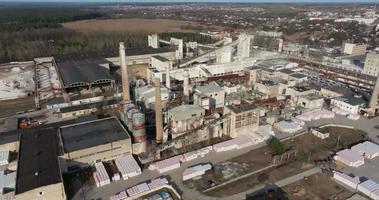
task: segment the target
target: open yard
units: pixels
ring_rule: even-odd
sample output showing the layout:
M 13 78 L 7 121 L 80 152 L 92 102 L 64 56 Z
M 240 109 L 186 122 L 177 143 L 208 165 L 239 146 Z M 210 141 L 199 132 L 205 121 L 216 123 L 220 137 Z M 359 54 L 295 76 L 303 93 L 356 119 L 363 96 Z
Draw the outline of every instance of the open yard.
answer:
M 325 199 L 342 200 L 347 199 L 353 195 L 353 193 L 349 191 L 342 186 L 335 182 L 329 177 L 321 174 L 316 174 L 300 181 L 293 183 L 282 188 L 288 198 L 292 200 L 327 200 Z
M 82 32 L 91 31 L 138 31 L 159 33 L 169 31 L 183 31 L 181 27 L 190 25 L 195 26 L 201 25 L 196 22 L 192 22 L 176 20 L 160 19 L 148 19 L 132 18 L 130 19 L 117 19 L 95 20 L 84 20 L 72 22 L 65 23 L 61 24 L 66 28 L 78 31 L 84 31 Z
M 330 137 L 324 140 L 318 138 L 310 134 L 306 134 L 283 142 L 284 148 L 287 150 L 294 150 L 298 153 L 295 158 L 293 157 L 284 163 L 251 175 L 227 184 L 205 192 L 207 195 L 219 197 L 228 196 L 251 189 L 265 183 L 272 183 L 297 174 L 316 166 L 314 161 L 323 160 L 333 155 L 335 151 L 348 147 L 364 139 L 366 134 L 363 131 L 345 128 L 335 127 L 327 127 L 330 133 Z M 240 168 L 234 175 L 227 178 L 223 177 L 225 169 L 218 166 L 223 164 L 223 162 L 214 166 L 214 171 L 205 175 L 201 179 L 188 183 L 189 187 L 195 187 L 202 191 L 208 187 L 212 187 L 226 181 L 262 168 L 272 164 L 271 159 L 271 155 L 267 147 L 263 147 L 243 155 L 228 161 L 236 164 L 229 169 Z

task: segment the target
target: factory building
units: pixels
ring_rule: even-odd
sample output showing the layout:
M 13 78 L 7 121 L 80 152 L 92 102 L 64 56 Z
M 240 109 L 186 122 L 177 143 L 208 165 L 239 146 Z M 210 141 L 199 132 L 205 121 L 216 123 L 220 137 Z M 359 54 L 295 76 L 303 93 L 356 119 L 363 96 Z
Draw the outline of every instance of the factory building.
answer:
M 365 54 L 368 47 L 368 45 L 367 44 L 363 44 L 347 43 L 343 43 L 343 53 L 349 55 L 361 55 Z
M 311 110 L 316 109 L 320 109 L 323 107 L 324 101 L 323 97 L 317 94 L 307 94 L 309 95 L 301 96 L 294 98 L 296 102 L 296 105 L 304 108 L 307 109 Z
M 238 105 L 232 105 L 226 106 L 224 111 L 224 115 L 230 115 L 229 119 L 224 126 L 224 134 L 228 135 L 233 138 L 235 138 L 242 133 L 246 132 L 246 131 L 251 133 L 253 131 L 257 129 L 259 125 L 259 110 L 255 105 L 249 104 L 242 104 Z
M 352 96 L 346 96 L 333 98 L 331 101 L 331 106 L 336 107 L 340 109 L 348 112 L 352 114 L 359 114 L 360 109 L 366 106 L 367 105 L 367 101 L 364 100 L 361 95 L 356 95 Z
M 136 87 L 135 88 L 135 100 L 139 103 L 137 104 L 142 104 L 144 109 L 153 109 L 154 111 L 154 105 L 156 101 L 155 96 L 155 87 L 151 85 L 144 85 L 146 86 Z M 162 107 L 163 106 L 164 108 L 168 102 L 170 98 L 171 92 L 170 90 L 163 86 L 160 86 Z
M 194 129 L 200 126 L 204 123 L 205 109 L 199 106 L 195 105 L 180 105 L 180 106 L 173 108 L 169 110 L 168 111 L 169 126 L 171 131 L 172 137 L 174 138 L 184 133 Z
M 61 174 L 60 164 L 58 158 L 59 153 L 57 140 L 56 129 L 52 128 L 39 128 L 21 134 L 19 155 L 18 158 L 18 164 L 16 181 L 15 196 L 15 200 L 37 200 L 44 199 L 65 200 L 66 198 L 62 175 Z
M 371 52 L 373 53 L 368 53 L 366 57 L 364 66 L 363 71 L 362 73 L 365 74 L 373 76 L 378 76 L 379 68 L 379 54 L 377 53 Z
M 196 87 L 194 95 L 194 102 L 195 104 L 200 106 L 207 110 L 212 111 L 217 111 L 222 112 L 225 102 L 225 92 L 223 88 L 219 86 L 216 82 L 211 82 L 210 84 L 202 86 Z
M 59 144 L 63 154 L 60 156 L 62 163 L 62 171 L 70 171 L 81 167 L 90 165 L 99 160 L 108 160 L 127 152 L 132 153 L 131 137 L 127 131 L 118 120 L 118 119 L 114 117 L 85 122 L 60 127 L 58 131 L 60 139 Z
M 254 89 L 259 92 L 263 93 L 266 95 L 265 98 L 270 98 L 280 96 L 282 93 L 282 91 L 279 83 L 275 82 L 271 80 L 260 80 L 262 81 L 258 81 L 254 86 Z

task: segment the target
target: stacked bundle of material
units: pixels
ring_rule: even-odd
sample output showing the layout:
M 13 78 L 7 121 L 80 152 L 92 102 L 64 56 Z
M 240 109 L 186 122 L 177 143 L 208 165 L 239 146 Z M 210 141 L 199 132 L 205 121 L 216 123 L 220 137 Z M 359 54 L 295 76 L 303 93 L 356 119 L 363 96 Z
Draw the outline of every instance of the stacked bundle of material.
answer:
M 243 134 L 234 139 L 236 144 L 237 144 L 237 149 L 241 149 L 252 145 L 254 144 L 253 141 L 255 140 L 252 134 Z
M 337 172 L 334 172 L 333 177 L 334 178 L 339 181 L 348 186 L 354 189 L 357 189 L 357 187 L 360 182 L 360 178 L 356 176 L 350 176 L 346 174 L 339 172 L 335 171 Z
M 205 172 L 213 168 L 212 167 L 210 164 L 206 164 L 204 165 L 199 165 L 186 169 L 183 174 L 183 181 L 191 179 L 202 175 L 206 173 Z
M 315 110 L 303 113 L 303 114 L 296 116 L 297 119 L 303 121 L 309 121 L 323 119 L 328 119 L 336 117 L 334 116 L 336 115 L 332 112 L 328 110 L 317 110 L 319 109 Z M 303 123 L 302 126 L 304 125 Z
M 165 178 L 158 178 L 153 180 L 149 183 L 148 184 L 148 185 L 151 190 L 168 184 L 168 180 Z
M 2 151 L 4 152 L 0 152 L 0 166 L 9 164 L 9 151 Z
M 233 150 L 238 148 L 238 146 L 235 141 L 235 139 L 231 139 L 233 140 L 230 140 L 219 143 L 213 145 L 213 149 L 217 152 L 221 152 L 226 151 Z
M 183 155 L 179 155 L 165 160 L 160 161 L 150 164 L 149 169 L 150 170 L 156 170 L 160 173 L 164 173 L 171 170 L 176 169 L 180 167 L 180 160 L 181 162 L 184 158 Z
M 346 116 L 352 113 L 349 112 L 338 108 L 333 107 L 335 108 L 332 108 L 332 111 L 336 114 Z
M 112 181 L 117 181 L 121 179 L 120 174 L 118 173 L 114 173 L 112 177 Z
M 183 154 L 183 160 L 182 160 L 183 162 L 193 160 L 199 157 L 203 157 L 207 154 L 212 151 L 212 146 L 209 146 L 195 151 L 193 151 Z
M 130 196 L 128 197 L 131 197 L 139 194 L 149 190 L 149 185 L 148 187 L 147 183 L 141 183 L 126 190 L 128 195 Z
M 110 197 L 110 200 L 123 200 L 127 198 L 128 196 L 126 191 L 123 191 Z
M 0 192 L 0 200 L 14 200 L 15 198 L 15 193 L 13 192 L 7 192 L 9 193 L 1 194 Z
M 344 149 L 344 150 L 337 152 L 335 156 L 334 155 L 334 159 L 341 162 L 346 165 L 353 167 L 358 167 L 364 164 L 364 157 L 362 156 L 358 153 L 349 149 Z
M 102 162 L 97 162 L 99 163 L 95 163 L 95 166 L 96 170 L 93 174 L 94 180 L 95 178 L 96 186 L 99 187 L 109 184 L 110 184 L 110 179 L 108 174 Z
M 278 122 L 274 124 L 274 128 L 278 129 L 280 132 L 293 133 L 298 131 L 302 129 L 302 126 L 299 124 L 295 122 L 289 121 L 281 121 L 279 122 Z
M 356 114 L 350 114 L 346 117 L 352 120 L 358 120 L 360 117 L 360 115 Z
M 115 162 L 118 169 L 120 171 L 123 178 L 125 180 L 131 177 L 133 177 L 141 174 L 142 173 L 141 169 L 138 164 L 135 160 L 131 154 L 125 154 L 115 159 Z
M 379 145 L 376 144 L 369 141 L 365 141 L 365 142 L 355 145 L 351 147 L 351 150 L 358 152 L 361 155 L 369 159 L 372 159 L 378 156 L 379 156 Z
M 378 200 L 379 198 L 379 184 L 371 180 L 366 180 L 358 185 L 357 189 L 361 192 L 375 200 Z

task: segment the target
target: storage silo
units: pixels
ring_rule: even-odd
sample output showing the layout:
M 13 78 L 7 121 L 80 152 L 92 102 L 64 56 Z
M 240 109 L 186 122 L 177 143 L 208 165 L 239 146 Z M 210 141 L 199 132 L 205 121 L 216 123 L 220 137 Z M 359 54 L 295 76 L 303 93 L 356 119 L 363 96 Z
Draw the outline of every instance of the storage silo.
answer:
M 139 113 L 133 113 L 132 118 L 133 128 L 133 132 L 134 142 L 136 142 L 137 143 L 146 141 L 146 137 L 145 120 L 145 116 L 143 113 L 137 112 Z

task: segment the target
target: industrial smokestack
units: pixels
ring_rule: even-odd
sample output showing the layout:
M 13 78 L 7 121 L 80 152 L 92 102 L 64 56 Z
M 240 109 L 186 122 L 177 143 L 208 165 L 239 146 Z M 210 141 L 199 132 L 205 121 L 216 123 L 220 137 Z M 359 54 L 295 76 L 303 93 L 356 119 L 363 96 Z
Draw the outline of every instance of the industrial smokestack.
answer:
M 162 143 L 163 137 L 163 129 L 162 110 L 161 94 L 160 85 L 160 80 L 159 78 L 155 78 L 154 80 L 155 94 L 155 114 L 156 132 L 156 142 L 159 143 L 157 144 Z
M 376 109 L 379 93 L 379 77 L 378 75 L 376 82 L 369 104 L 369 109 L 368 113 L 370 116 L 374 116 L 376 111 Z
M 184 78 L 183 82 L 184 80 L 183 87 L 183 94 L 186 102 L 187 101 L 188 103 L 189 99 L 189 73 L 188 69 L 185 69 L 184 72 Z
M 122 80 L 123 94 L 123 100 L 125 101 L 130 100 L 129 83 L 128 78 L 127 67 L 126 58 L 125 47 L 123 42 L 120 42 L 119 52 L 120 58 L 120 63 Z
M 171 85 L 170 80 L 170 66 L 168 66 L 166 70 L 166 86 L 169 90 Z

